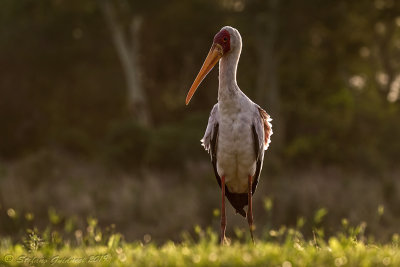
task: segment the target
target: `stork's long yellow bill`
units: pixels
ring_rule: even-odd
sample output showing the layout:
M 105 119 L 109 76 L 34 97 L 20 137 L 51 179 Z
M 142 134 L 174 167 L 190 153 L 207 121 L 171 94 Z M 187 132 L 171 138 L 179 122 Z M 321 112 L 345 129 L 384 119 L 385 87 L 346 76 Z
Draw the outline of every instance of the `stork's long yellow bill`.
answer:
M 186 104 L 187 106 L 192 97 L 200 84 L 205 77 L 212 69 L 222 56 L 223 54 L 223 50 L 220 44 L 213 44 L 204 62 L 202 67 L 199 72 L 188 93 L 186 99 Z

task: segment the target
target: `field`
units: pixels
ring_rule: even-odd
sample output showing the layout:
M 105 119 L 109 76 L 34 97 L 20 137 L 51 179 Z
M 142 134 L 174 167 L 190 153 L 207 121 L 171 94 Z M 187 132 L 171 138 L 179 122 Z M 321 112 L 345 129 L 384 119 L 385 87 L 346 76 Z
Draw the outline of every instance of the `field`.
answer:
M 366 225 L 362 224 L 356 227 L 350 227 L 343 221 L 343 231 L 329 238 L 323 238 L 323 229 L 314 228 L 314 237 L 309 240 L 305 239 L 299 229 L 289 229 L 282 227 L 276 230 L 272 230 L 253 244 L 249 239 L 246 232 L 238 230 L 236 235 L 223 246 L 218 244 L 218 236 L 210 229 L 203 230 L 199 227 L 195 227 L 193 236 L 187 233 L 182 236 L 183 241 L 177 242 L 168 241 L 162 244 L 153 243 L 150 236 L 144 237 L 144 241 L 130 242 L 125 242 L 119 233 L 107 234 L 100 231 L 94 219 L 84 233 L 76 230 L 73 238 L 64 240 L 58 232 L 48 229 L 41 235 L 36 231 L 28 230 L 26 238 L 21 242 L 12 243 L 10 239 L 2 239 L 0 250 L 0 266 L 44 266 L 64 264 L 70 266 L 203 266 L 281 266 L 285 267 L 296 266 L 400 266 L 399 237 L 396 233 L 388 244 L 379 244 L 364 235 Z

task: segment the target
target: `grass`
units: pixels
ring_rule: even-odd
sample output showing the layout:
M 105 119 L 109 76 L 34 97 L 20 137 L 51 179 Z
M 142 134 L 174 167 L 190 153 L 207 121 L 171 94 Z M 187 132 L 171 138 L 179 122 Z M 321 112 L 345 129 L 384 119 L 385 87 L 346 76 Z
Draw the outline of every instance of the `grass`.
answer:
M 219 237 L 211 228 L 203 229 L 199 226 L 194 227 L 193 235 L 187 232 L 183 234 L 180 242 L 167 241 L 161 244 L 153 242 L 150 235 L 145 235 L 143 241 L 127 242 L 121 234 L 116 232 L 114 225 L 101 229 L 96 218 L 88 217 L 86 225 L 80 228 L 73 218 L 64 218 L 53 209 L 48 210 L 48 225 L 42 232 L 35 228 L 26 230 L 26 234 L 22 238 L 15 240 L 6 237 L 0 238 L 0 266 L 57 266 L 61 265 L 70 266 L 280 266 L 284 267 L 299 266 L 400 266 L 400 238 L 399 234 L 393 234 L 391 240 L 385 243 L 376 242 L 373 237 L 366 235 L 367 224 L 363 222 L 356 226 L 352 226 L 347 219 L 342 219 L 340 229 L 336 234 L 327 237 L 321 225 L 328 211 L 322 208 L 315 212 L 312 222 L 312 231 L 311 238 L 302 235 L 311 231 L 305 229 L 306 219 L 302 217 L 298 218 L 296 227 L 292 228 L 282 226 L 278 229 L 270 228 L 260 235 L 254 245 L 250 240 L 247 229 L 236 229 L 231 239 L 227 239 L 227 245 L 219 246 Z M 8 209 L 7 214 L 16 224 L 21 222 L 18 218 L 18 212 L 12 209 Z M 266 199 L 265 206 L 267 213 L 271 211 L 273 203 L 270 199 Z M 22 219 L 32 223 L 35 215 L 28 213 Z M 384 211 L 383 206 L 378 209 L 378 215 L 383 215 Z M 215 216 L 219 217 L 218 210 L 214 210 Z
M 169 241 L 161 245 L 153 243 L 150 236 L 145 236 L 144 242 L 125 242 L 120 234 L 100 230 L 95 219 L 88 219 L 88 226 L 85 231 L 76 230 L 70 239 L 61 237 L 61 233 L 49 227 L 43 232 L 39 234 L 37 230 L 28 230 L 24 240 L 14 243 L 10 239 L 2 238 L 0 245 L 0 266 L 44 266 L 64 264 L 70 266 L 236 266 L 281 266 L 285 267 L 296 266 L 400 266 L 399 234 L 393 235 L 392 241 L 386 244 L 379 244 L 365 237 L 365 223 L 355 227 L 349 227 L 347 220 L 342 221 L 343 231 L 329 238 L 323 238 L 323 229 L 314 227 L 314 236 L 309 240 L 304 238 L 300 230 L 305 220 L 300 219 L 296 229 L 283 227 L 276 230 L 271 230 L 253 244 L 249 240 L 244 231 L 238 230 L 235 237 L 224 246 L 218 245 L 218 235 L 210 229 L 204 230 L 199 227 L 195 227 L 195 238 L 185 233 L 182 242 L 176 243 Z M 316 217 L 321 216 L 321 212 L 317 213 Z

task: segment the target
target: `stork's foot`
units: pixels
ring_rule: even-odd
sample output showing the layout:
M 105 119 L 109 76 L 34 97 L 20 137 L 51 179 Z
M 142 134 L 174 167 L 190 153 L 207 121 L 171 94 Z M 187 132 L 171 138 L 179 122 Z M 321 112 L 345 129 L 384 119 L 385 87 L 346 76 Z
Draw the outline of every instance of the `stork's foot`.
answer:
M 227 244 L 227 241 L 226 236 L 221 236 L 220 243 L 221 246 Z
M 254 228 L 253 221 L 252 215 L 250 218 L 249 214 L 248 212 L 247 218 L 248 216 L 248 221 L 250 233 L 253 245 L 255 243 L 253 233 Z
M 226 217 L 224 213 L 223 216 L 221 218 L 221 233 L 220 237 L 221 245 L 224 245 L 226 242 L 226 238 L 225 234 L 226 228 Z

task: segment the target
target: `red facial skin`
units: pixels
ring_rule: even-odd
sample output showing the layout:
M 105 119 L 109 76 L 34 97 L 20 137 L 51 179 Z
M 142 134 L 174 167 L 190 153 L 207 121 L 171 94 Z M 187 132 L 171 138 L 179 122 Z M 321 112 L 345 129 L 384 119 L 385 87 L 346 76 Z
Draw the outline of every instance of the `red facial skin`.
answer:
M 223 54 L 224 54 L 230 51 L 230 35 L 228 31 L 226 30 L 222 30 L 216 34 L 214 38 L 214 43 L 217 44 L 221 45 L 223 49 Z

